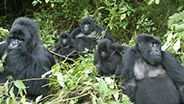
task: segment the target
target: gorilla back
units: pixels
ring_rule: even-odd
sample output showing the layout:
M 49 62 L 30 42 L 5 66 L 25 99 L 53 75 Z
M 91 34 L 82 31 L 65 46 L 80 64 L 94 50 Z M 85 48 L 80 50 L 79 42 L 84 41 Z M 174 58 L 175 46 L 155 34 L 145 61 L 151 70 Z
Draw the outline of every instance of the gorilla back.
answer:
M 44 46 L 39 35 L 39 30 L 37 24 L 31 19 L 23 17 L 18 17 L 14 22 L 8 34 L 7 39 L 7 51 L 8 51 L 4 66 L 5 71 L 1 74 L 5 73 L 9 75 L 12 75 L 14 80 L 19 80 L 35 78 L 41 78 L 41 75 L 49 71 L 50 71 L 51 67 L 55 64 L 55 61 L 52 55 Z M 49 80 L 45 80 L 41 79 L 40 80 L 24 81 L 25 86 L 29 87 L 26 89 L 27 93 L 26 97 L 32 100 L 34 100 L 37 96 L 41 95 L 45 96 L 48 92 L 49 90 L 49 86 L 43 87 L 42 86 L 49 83 Z M 18 90 L 17 88 L 14 88 L 14 93 L 17 94 Z M 0 74 L 0 78 L 3 78 Z

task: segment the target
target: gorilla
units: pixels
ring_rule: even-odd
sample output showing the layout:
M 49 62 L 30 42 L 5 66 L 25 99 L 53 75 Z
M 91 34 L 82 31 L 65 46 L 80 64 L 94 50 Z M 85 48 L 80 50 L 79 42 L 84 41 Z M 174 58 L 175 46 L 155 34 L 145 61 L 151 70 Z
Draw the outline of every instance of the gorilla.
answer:
M 77 59 L 76 45 L 75 42 L 68 33 L 64 32 L 62 32 L 61 34 L 60 32 L 59 40 L 55 45 L 53 49 L 50 51 L 52 51 L 61 55 L 61 57 L 59 57 L 59 61 L 63 61 L 66 59 L 64 58 L 68 56 L 68 58 L 71 58 L 67 60 L 65 60 L 69 63 L 73 63 L 73 61 L 71 59 L 75 59 L 73 60 Z
M 77 51 L 81 52 L 85 50 L 85 48 L 89 48 L 87 49 L 91 50 L 96 46 L 98 42 L 96 41 L 102 38 L 106 38 L 112 41 L 113 43 L 114 41 L 112 35 L 107 31 L 106 30 L 105 35 L 106 36 L 102 37 L 102 31 L 105 31 L 105 28 L 101 26 L 95 24 L 94 20 L 90 17 L 85 17 L 81 22 L 80 27 L 77 28 L 72 31 L 71 36 L 74 40 L 75 39 L 77 46 Z
M 42 75 L 47 72 L 50 71 L 51 67 L 55 64 L 55 60 L 51 53 L 45 48 L 41 40 L 38 27 L 36 23 L 31 19 L 24 17 L 19 17 L 14 21 L 12 26 L 7 36 L 7 56 L 5 59 L 4 68 L 4 72 L 0 74 L 0 83 L 4 83 L 7 80 L 6 77 L 11 74 L 14 80 L 19 80 L 35 78 L 41 78 L 41 74 Z M 31 100 L 34 100 L 37 96 L 41 95 L 45 96 L 48 92 L 51 89 L 47 86 L 43 87 L 43 85 L 49 84 L 49 80 L 39 79 L 41 80 L 24 81 L 23 83 L 28 87 L 26 90 L 27 92 L 26 97 Z M 17 97 L 17 95 L 18 89 L 14 87 L 14 92 Z M 50 75 L 45 76 L 48 78 L 49 76 Z
M 121 72 L 121 70 L 117 70 L 117 65 L 121 63 L 122 57 L 120 53 L 113 50 L 113 49 L 117 49 L 116 46 L 120 47 L 119 44 L 115 43 L 113 43 L 108 39 L 103 39 L 99 41 L 97 48 L 94 54 L 94 58 L 93 63 L 95 66 L 97 70 L 97 72 L 99 75 L 112 76 L 112 75 L 119 76 Z M 121 44 L 121 49 L 123 52 L 123 47 Z M 124 49 L 126 49 L 125 46 Z
M 129 96 L 132 101 L 136 104 L 183 104 L 184 102 L 184 71 L 178 60 L 173 56 L 170 52 L 161 50 L 161 42 L 157 37 L 149 35 L 150 34 L 141 33 L 143 34 L 138 35 L 136 39 L 135 40 L 135 46 L 127 49 L 123 57 L 122 65 L 121 69 L 122 73 L 121 75 L 122 79 L 121 86 L 124 86 L 123 93 Z

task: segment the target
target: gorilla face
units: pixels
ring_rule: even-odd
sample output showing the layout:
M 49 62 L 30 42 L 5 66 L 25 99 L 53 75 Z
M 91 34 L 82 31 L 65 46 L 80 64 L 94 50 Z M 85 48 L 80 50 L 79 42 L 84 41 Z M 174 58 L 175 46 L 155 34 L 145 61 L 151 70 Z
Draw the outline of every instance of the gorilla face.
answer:
M 157 38 L 150 35 L 142 34 L 141 34 L 135 39 L 139 41 L 136 41 L 136 48 L 139 50 L 141 55 L 144 59 L 145 60 L 150 64 L 153 65 L 157 65 L 161 62 L 162 58 L 161 53 L 161 41 Z
M 98 50 L 102 58 L 105 59 L 109 57 L 110 57 L 111 51 L 111 44 L 112 44 L 110 40 L 106 39 L 101 40 L 98 44 Z
M 8 47 L 9 50 L 14 49 L 21 45 L 23 41 L 16 39 L 11 39 L 11 42 Z
M 9 51 L 13 49 L 15 49 L 21 46 L 24 41 L 24 40 L 23 36 L 22 31 L 16 30 L 12 31 L 10 31 L 7 39 L 8 43 L 8 49 Z
M 37 43 L 41 43 L 42 45 L 42 41 L 40 40 L 39 31 L 37 26 L 35 22 L 31 22 L 33 21 L 27 18 L 22 19 L 23 17 L 18 18 L 20 19 L 15 20 L 7 36 L 7 42 L 8 46 L 7 44 L 8 52 L 9 52 L 13 50 L 18 49 L 25 50 L 23 51 L 29 52 L 33 51 L 34 48 Z
M 71 40 L 71 39 L 68 33 L 64 32 L 63 31 L 60 35 L 60 42 L 63 47 L 65 47 L 69 45 Z
M 86 35 L 91 34 L 89 33 L 93 32 L 94 28 L 95 28 L 95 24 L 92 18 L 91 17 L 88 17 L 84 18 L 81 22 L 81 32 L 85 34 Z

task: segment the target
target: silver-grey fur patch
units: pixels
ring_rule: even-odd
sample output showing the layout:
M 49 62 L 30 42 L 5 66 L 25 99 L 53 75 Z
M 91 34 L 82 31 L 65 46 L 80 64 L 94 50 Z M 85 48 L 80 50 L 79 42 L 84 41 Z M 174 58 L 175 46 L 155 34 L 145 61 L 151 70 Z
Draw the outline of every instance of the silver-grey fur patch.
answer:
M 164 74 L 166 74 L 166 72 L 162 66 L 161 65 L 155 66 L 153 66 L 145 62 L 143 59 L 139 58 L 138 61 L 137 59 L 134 67 L 134 75 L 137 80 L 141 80 L 147 77 L 151 78 L 160 76 Z

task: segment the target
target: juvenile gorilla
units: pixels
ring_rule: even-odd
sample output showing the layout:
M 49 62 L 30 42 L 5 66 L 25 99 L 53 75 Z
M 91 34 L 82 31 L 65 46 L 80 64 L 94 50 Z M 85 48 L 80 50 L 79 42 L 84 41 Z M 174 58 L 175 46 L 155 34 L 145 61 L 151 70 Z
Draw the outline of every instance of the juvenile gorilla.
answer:
M 184 102 L 184 71 L 178 60 L 169 52 L 167 51 L 161 51 L 161 42 L 157 37 L 146 34 L 142 34 L 138 35 L 135 41 L 136 43 L 135 47 L 128 48 L 123 57 L 122 77 L 122 81 L 121 86 L 124 86 L 123 93 L 128 95 L 135 104 L 183 104 Z
M 91 17 L 85 17 L 81 22 L 81 26 L 77 28 L 72 31 L 71 36 L 74 40 L 75 39 L 77 46 L 77 51 L 81 52 L 85 50 L 85 48 L 89 48 L 87 49 L 91 50 L 98 44 L 97 40 L 101 38 L 107 38 L 113 42 L 114 42 L 112 35 L 107 31 L 106 30 L 105 35 L 104 37 L 100 37 L 102 36 L 102 31 L 105 31 L 105 28 L 101 26 L 95 24 L 95 23 Z
M 50 71 L 51 67 L 55 64 L 55 61 L 52 55 L 44 46 L 39 35 L 39 30 L 36 23 L 32 20 L 28 18 L 22 17 L 18 17 L 14 22 L 7 36 L 7 56 L 5 60 L 4 69 L 5 69 L 3 73 L 0 73 L 0 83 L 2 83 L 6 81 L 6 76 L 8 75 L 12 75 L 14 80 L 19 80 L 35 78 L 41 78 L 41 74 L 42 75 L 47 72 Z M 40 79 L 42 80 L 30 81 L 26 81 L 22 82 L 29 88 L 26 89 L 27 93 L 26 97 L 32 100 L 34 100 L 37 96 L 41 95 L 45 96 L 48 92 L 49 91 L 49 87 L 48 86 L 42 87 L 44 85 L 48 84 L 50 80 L 46 80 Z M 18 90 L 17 88 L 14 88 L 14 93 L 17 94 Z
M 113 50 L 112 49 L 112 42 L 108 39 L 103 39 L 99 41 L 98 46 L 94 54 L 94 58 L 93 62 L 96 68 L 99 75 L 111 76 L 114 75 L 119 76 L 120 74 L 120 73 L 117 69 L 118 64 L 121 62 L 122 58 L 122 56 L 117 52 Z
M 61 56 L 60 58 L 59 56 L 59 61 L 61 61 L 65 60 L 65 56 L 66 57 L 69 56 L 67 57 L 71 59 L 66 60 L 68 63 L 73 63 L 73 61 L 71 60 L 75 59 L 73 60 L 77 59 L 76 45 L 75 42 L 68 33 L 64 32 L 62 32 L 61 34 L 60 32 L 59 41 L 60 42 L 57 42 L 52 50 L 53 51 L 56 53 L 60 54 Z

